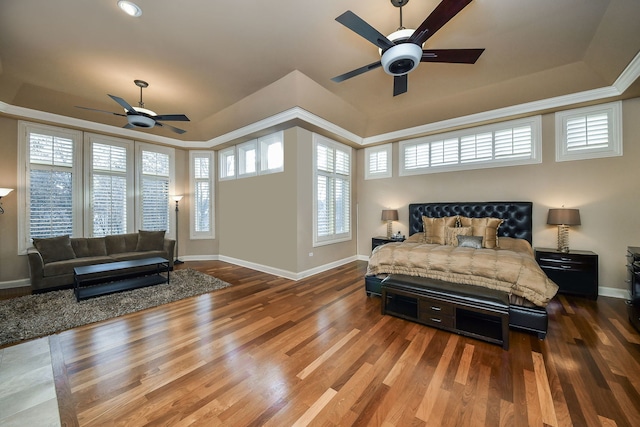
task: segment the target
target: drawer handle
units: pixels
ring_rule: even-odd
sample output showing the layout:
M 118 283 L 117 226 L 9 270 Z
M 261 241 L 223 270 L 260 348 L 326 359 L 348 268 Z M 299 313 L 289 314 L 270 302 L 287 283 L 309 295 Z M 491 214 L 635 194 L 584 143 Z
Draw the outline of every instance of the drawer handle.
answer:
M 441 308 L 436 306 L 431 306 L 431 310 L 436 311 L 441 311 Z
M 432 321 L 436 323 L 441 323 L 442 321 L 441 319 L 435 318 L 431 318 L 431 322 Z

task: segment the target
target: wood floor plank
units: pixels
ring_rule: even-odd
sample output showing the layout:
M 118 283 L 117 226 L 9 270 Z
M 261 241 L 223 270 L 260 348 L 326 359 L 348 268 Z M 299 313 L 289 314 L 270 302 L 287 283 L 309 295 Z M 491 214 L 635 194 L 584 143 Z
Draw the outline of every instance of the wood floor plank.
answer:
M 510 330 L 510 349 L 441 331 L 380 313 L 380 298 L 365 295 L 363 279 L 367 263 L 358 260 L 297 282 L 219 261 L 187 262 L 177 268 L 193 268 L 234 284 L 229 288 L 53 335 L 52 358 L 60 411 L 66 425 L 279 426 L 289 425 L 418 426 L 427 425 L 450 426 L 519 425 L 564 426 L 640 426 L 640 336 L 627 322 L 624 301 L 603 296 L 596 301 L 561 295 L 549 304 L 549 333 L 544 341 L 523 332 Z

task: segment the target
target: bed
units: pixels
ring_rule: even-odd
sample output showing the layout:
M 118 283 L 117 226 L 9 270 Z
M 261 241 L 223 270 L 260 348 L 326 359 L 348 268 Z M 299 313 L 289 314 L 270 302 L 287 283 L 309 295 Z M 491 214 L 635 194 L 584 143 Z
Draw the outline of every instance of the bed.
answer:
M 548 319 L 546 309 L 547 304 L 557 291 L 557 287 L 536 264 L 531 246 L 532 238 L 532 202 L 473 202 L 439 203 L 417 203 L 409 205 L 409 237 L 407 241 L 387 244 L 375 249 L 370 259 L 365 279 L 367 294 L 380 293 L 371 290 L 389 275 L 423 277 L 451 283 L 452 289 L 458 284 L 481 286 L 502 291 L 509 295 L 509 327 L 536 333 L 541 340 L 546 336 Z M 488 218 L 494 218 L 493 225 L 497 224 L 497 240 L 492 244 L 490 240 L 492 228 L 488 226 L 481 244 L 489 247 L 457 247 L 457 233 L 464 231 L 468 234 L 477 234 L 478 227 L 471 227 L 480 224 L 487 225 Z M 443 241 L 424 241 L 423 217 L 431 218 L 440 225 L 445 221 L 449 221 L 446 232 L 455 232 L 453 236 L 441 236 Z M 461 237 L 466 243 L 474 237 Z M 426 223 L 432 233 L 431 223 Z M 456 218 L 455 226 L 451 221 Z

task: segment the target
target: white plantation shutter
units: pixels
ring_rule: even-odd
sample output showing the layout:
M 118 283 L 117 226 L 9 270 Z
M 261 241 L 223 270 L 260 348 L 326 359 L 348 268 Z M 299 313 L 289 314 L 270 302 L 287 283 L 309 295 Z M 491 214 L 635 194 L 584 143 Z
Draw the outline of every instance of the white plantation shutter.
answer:
M 213 153 L 209 151 L 190 151 L 191 167 L 191 186 L 192 190 L 191 207 L 192 216 L 191 221 L 191 238 L 195 239 L 214 238 L 213 221 L 213 179 L 214 175 L 213 166 Z
M 90 193 L 91 201 L 91 216 L 90 220 L 92 225 L 91 236 L 98 237 L 115 234 L 125 234 L 128 230 L 128 197 L 129 189 L 132 184 L 131 173 L 129 169 L 131 151 L 126 145 L 113 145 L 101 142 L 91 142 L 91 189 Z
M 141 229 L 146 230 L 170 230 L 169 213 L 170 169 L 170 156 L 165 153 L 142 150 L 142 170 L 140 196 L 141 198 Z
M 227 149 L 221 150 L 219 153 L 219 158 L 220 180 L 231 179 L 235 178 L 235 149 L 236 148 L 232 147 Z
M 392 161 L 392 144 L 385 144 L 379 146 L 369 147 L 365 148 L 365 172 L 364 176 L 365 180 L 372 179 L 388 178 L 392 176 L 392 171 L 391 167 Z
M 74 208 L 74 194 L 78 194 L 77 182 L 79 178 L 78 163 L 75 155 L 79 141 L 79 134 L 64 135 L 59 133 L 53 128 L 34 126 L 21 124 L 25 129 L 28 166 L 29 164 L 28 183 L 29 192 L 27 205 L 28 215 L 28 229 L 21 239 L 24 245 L 29 246 L 32 238 L 42 238 L 63 235 L 73 235 L 78 229 L 80 221 Z
M 257 140 L 254 140 L 238 145 L 238 177 L 247 176 L 251 176 L 256 175 L 257 171 Z
M 555 113 L 556 131 L 556 161 L 565 161 L 615 156 L 622 156 L 622 117 L 621 103 L 619 102 L 603 104 Z
M 535 148 L 540 146 L 539 131 L 541 121 L 540 116 L 518 120 L 438 135 L 400 142 L 400 175 L 406 175 L 444 171 L 471 169 L 494 166 L 508 166 L 516 164 L 528 164 L 540 162 L 539 154 L 540 150 Z
M 609 119 L 608 114 L 604 113 L 595 114 L 569 119 L 568 118 L 566 127 L 567 137 L 567 149 L 569 152 L 577 150 L 601 148 L 607 147 L 610 139 L 609 134 Z
M 350 219 L 351 193 L 350 189 L 351 177 L 351 149 L 321 136 L 314 134 L 314 152 L 315 180 L 314 193 L 315 199 L 314 232 L 314 244 L 326 244 L 351 239 Z

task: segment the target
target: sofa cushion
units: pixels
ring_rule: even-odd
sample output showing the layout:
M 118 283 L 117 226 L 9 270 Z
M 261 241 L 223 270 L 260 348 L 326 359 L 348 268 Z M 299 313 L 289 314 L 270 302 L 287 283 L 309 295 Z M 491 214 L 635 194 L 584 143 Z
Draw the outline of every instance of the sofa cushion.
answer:
M 139 230 L 137 245 L 135 251 L 146 251 L 163 250 L 164 246 L 164 241 L 165 231 L 151 231 Z
M 131 252 L 135 251 L 138 241 L 138 233 L 129 233 L 125 234 L 115 235 L 110 235 L 105 237 L 106 250 L 108 255 L 111 255 L 116 253 Z
M 45 264 L 57 261 L 66 260 L 76 258 L 76 256 L 72 247 L 69 235 L 61 236 L 49 238 L 33 238 L 33 244 L 40 254 Z
M 106 246 L 104 236 L 99 238 L 71 238 L 71 245 L 75 253 L 76 257 L 81 258 L 81 257 L 102 256 L 106 256 L 107 254 Z
M 163 250 L 161 251 L 141 251 L 120 253 L 111 255 L 111 258 L 115 261 L 123 261 L 141 259 L 145 258 L 158 257 L 167 258 L 167 253 Z
M 91 265 L 96 264 L 101 264 L 109 262 L 114 262 L 113 258 L 106 256 L 98 256 L 94 257 L 88 257 L 65 260 L 58 261 L 49 263 L 44 266 L 43 276 L 46 277 L 73 274 L 73 269 L 76 267 Z M 62 283 L 59 285 L 63 285 L 66 283 Z

